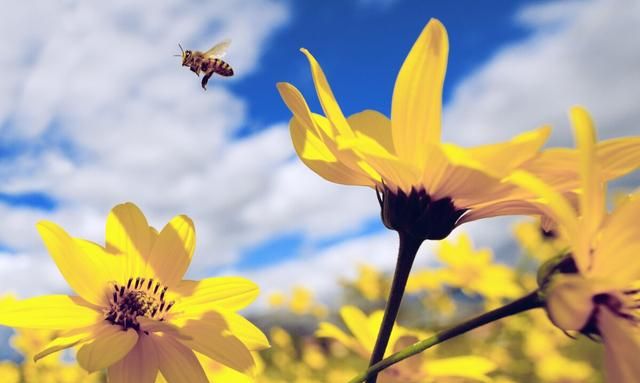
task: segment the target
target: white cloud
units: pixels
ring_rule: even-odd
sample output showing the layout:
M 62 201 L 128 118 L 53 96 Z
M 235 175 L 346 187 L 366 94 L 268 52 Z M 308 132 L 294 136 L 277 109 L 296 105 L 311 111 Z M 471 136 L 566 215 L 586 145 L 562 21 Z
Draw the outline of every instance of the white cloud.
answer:
M 552 2 L 523 9 L 516 19 L 533 31 L 527 40 L 507 46 L 461 84 L 455 91 L 444 118 L 444 134 L 447 139 L 466 144 L 488 143 L 496 139 L 505 139 L 517 133 L 549 123 L 555 127 L 552 142 L 556 144 L 572 145 L 567 113 L 571 105 L 582 104 L 592 112 L 602 138 L 640 133 L 637 122 L 640 118 L 636 100 L 640 99 L 640 52 L 634 39 L 629 37 L 640 34 L 640 2 L 593 1 Z

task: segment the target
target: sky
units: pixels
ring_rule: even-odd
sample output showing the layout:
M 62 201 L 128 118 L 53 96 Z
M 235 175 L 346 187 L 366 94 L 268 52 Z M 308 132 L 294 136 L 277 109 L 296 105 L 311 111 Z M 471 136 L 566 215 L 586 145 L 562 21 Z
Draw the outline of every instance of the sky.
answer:
M 259 0 L 96 2 L 42 0 L 38 4 L 6 1 L 0 19 L 0 295 L 10 291 L 22 297 L 70 291 L 38 238 L 34 223 L 44 219 L 55 221 L 73 235 L 103 243 L 105 219 L 111 206 L 129 200 L 139 205 L 155 227 L 162 227 L 173 215 L 186 214 L 195 220 L 198 246 L 188 276 L 242 275 L 259 282 L 264 296 L 302 284 L 322 296 L 330 296 L 340 278 L 355 276 L 358 264 L 367 263 L 390 271 L 395 261 L 396 237 L 379 223 L 379 207 L 373 190 L 329 184 L 304 166 L 295 156 L 287 128 L 290 115 L 275 89 L 275 82 L 290 81 L 302 91 L 314 111 L 319 111 L 307 62 L 298 48 L 307 47 L 320 62 L 346 115 L 373 108 L 388 115 L 395 76 L 410 48 L 429 18 L 438 17 L 449 30 L 450 52 L 444 98 L 443 139 L 465 145 L 495 142 L 548 123 L 555 128 L 549 145 L 573 145 L 566 111 L 574 104 L 584 104 L 593 114 L 601 138 L 640 134 L 640 50 L 634 38 L 640 33 L 640 2 L 620 0 L 582 1 L 446 1 L 401 0 L 295 1 Z M 194 74 L 179 65 L 178 42 L 187 48 L 203 50 L 228 37 L 233 40 L 226 58 L 237 74 L 230 78 L 213 77 L 205 93 Z M 513 249 L 508 227 L 515 220 L 503 217 L 466 225 L 455 232 L 469 232 L 477 246 L 490 246 L 507 263 Z M 417 261 L 419 266 L 431 263 L 433 244 L 425 244 Z M 632 175 L 615 184 L 620 187 L 639 185 L 640 178 Z

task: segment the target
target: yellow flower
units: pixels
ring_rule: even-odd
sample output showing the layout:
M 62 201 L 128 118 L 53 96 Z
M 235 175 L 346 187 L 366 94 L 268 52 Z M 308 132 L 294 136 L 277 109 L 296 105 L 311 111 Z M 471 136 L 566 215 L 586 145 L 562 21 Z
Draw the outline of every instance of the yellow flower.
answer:
M 488 249 L 475 250 L 468 235 L 462 234 L 457 239 L 457 243 L 447 240 L 441 242 L 436 252 L 437 256 L 447 267 L 441 271 L 440 280 L 445 284 L 462 289 L 466 294 L 480 294 L 489 301 L 507 298 L 516 298 L 523 293 L 522 289 L 516 282 L 516 275 L 512 269 L 504 265 L 493 263 L 493 253 Z
M 518 223 L 514 228 L 514 234 L 519 244 L 525 252 L 526 255 L 542 262 L 546 261 L 560 254 L 566 249 L 566 245 L 553 229 L 549 230 L 544 229 L 540 220 L 529 221 Z
M 495 364 L 485 358 L 476 356 L 465 356 L 446 358 L 423 358 L 424 354 L 420 356 L 407 360 L 382 372 L 381 378 L 386 382 L 434 382 L 447 381 L 447 379 L 465 378 L 475 381 L 491 381 L 487 374 L 495 370 Z M 363 358 L 368 358 L 374 347 L 378 330 L 382 321 L 383 313 L 380 309 L 368 316 L 355 306 L 343 306 L 340 311 L 341 318 L 352 335 L 346 333 L 333 324 L 326 322 L 321 322 L 315 336 L 336 340 Z M 406 328 L 395 324 L 392 330 L 386 355 L 398 350 L 413 343 L 416 339 L 428 336 L 425 332 Z
M 640 253 L 640 226 L 637 221 L 640 211 L 640 198 L 633 196 L 608 214 L 605 205 L 606 185 L 602 176 L 607 170 L 601 164 L 602 158 L 598 155 L 595 136 L 595 128 L 586 110 L 576 107 L 571 110 L 571 118 L 574 126 L 580 161 L 579 167 L 581 192 L 579 196 L 577 212 L 569 201 L 542 181 L 524 172 L 517 172 L 511 177 L 512 181 L 538 194 L 545 213 L 556 221 L 560 235 L 566 240 L 570 247 L 571 257 L 557 266 L 544 287 L 547 294 L 547 310 L 552 321 L 563 330 L 577 330 L 587 333 L 600 335 L 605 345 L 605 366 L 609 382 L 636 382 L 640 380 L 640 365 L 636 361 L 640 348 L 640 313 L 638 309 L 638 282 L 640 278 L 640 263 L 637 258 Z
M 258 287 L 247 279 L 232 277 L 209 278 L 199 281 L 182 279 L 191 261 L 195 245 L 195 231 L 192 221 L 184 215 L 174 217 L 159 233 L 149 225 L 141 211 L 134 204 L 126 203 L 113 208 L 106 221 L 106 247 L 84 240 L 70 237 L 63 229 L 51 222 L 39 222 L 38 229 L 49 252 L 66 280 L 77 295 L 52 295 L 18 301 L 0 308 L 0 324 L 12 327 L 57 330 L 61 334 L 34 357 L 38 359 L 57 351 L 74 346 L 80 347 L 76 356 L 80 366 L 90 372 L 108 368 L 109 383 L 137 382 L 150 383 L 155 381 L 158 371 L 170 382 L 208 382 L 205 373 L 193 350 L 239 371 L 249 371 L 255 366 L 250 350 L 269 347 L 263 332 L 235 312 L 251 303 L 258 294 Z
M 2 383 L 20 383 L 21 379 L 20 377 L 20 373 L 19 369 L 17 365 L 11 362 L 5 361 L 0 361 L 0 377 L 2 377 Z
M 500 179 L 514 169 L 535 157 L 551 131 L 546 127 L 519 135 L 510 141 L 467 149 L 441 140 L 442 89 L 446 70 L 449 45 L 446 29 L 438 20 L 432 19 L 423 30 L 407 57 L 397 77 L 392 99 L 391 118 L 370 109 L 348 117 L 344 116 L 317 61 L 307 50 L 301 49 L 309 60 L 317 94 L 325 116 L 312 113 L 300 92 L 291 84 L 279 83 L 278 88 L 284 101 L 294 115 L 290 125 L 292 139 L 298 155 L 307 166 L 327 180 L 341 184 L 370 186 L 379 193 L 384 223 L 391 229 L 408 232 L 417 239 L 443 239 L 459 223 L 470 219 L 460 219 L 467 211 L 483 208 L 470 218 L 477 219 L 503 213 L 490 210 L 492 203 L 509 199 L 515 187 L 500 185 Z

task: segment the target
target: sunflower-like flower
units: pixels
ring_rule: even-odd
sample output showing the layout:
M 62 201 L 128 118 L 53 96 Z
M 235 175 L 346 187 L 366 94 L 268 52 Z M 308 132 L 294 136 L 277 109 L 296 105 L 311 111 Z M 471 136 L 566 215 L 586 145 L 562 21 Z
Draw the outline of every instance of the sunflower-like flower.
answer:
M 373 110 L 367 110 L 348 117 L 344 116 L 316 59 L 307 50 L 301 49 L 309 60 L 318 98 L 326 116 L 312 113 L 300 92 L 291 84 L 279 83 L 278 88 L 284 101 L 294 115 L 289 126 L 296 151 L 305 164 L 327 180 L 341 184 L 370 186 L 378 192 L 382 209 L 382 217 L 386 226 L 394 230 L 405 232 L 420 240 L 445 238 L 455 227 L 465 213 L 477 207 L 483 207 L 484 214 L 474 214 L 473 220 L 493 215 L 486 206 L 492 202 L 509 199 L 509 190 L 499 186 L 501 177 L 536 156 L 550 133 L 550 128 L 546 127 L 525 133 L 509 141 L 467 149 L 441 141 L 442 92 L 449 48 L 446 29 L 438 20 L 432 19 L 426 26 L 411 50 L 397 76 L 392 100 L 391 119 Z
M 579 170 L 581 187 L 577 212 L 570 201 L 536 177 L 521 171 L 515 172 L 510 178 L 513 182 L 538 194 L 543 212 L 556 222 L 559 233 L 569 244 L 570 256 L 548 268 L 546 275 L 542 278 L 548 314 L 555 325 L 566 331 L 580 331 L 588 335 L 601 337 L 605 346 L 605 364 L 608 381 L 613 382 L 628 383 L 640 381 L 640 366 L 637 362 L 637 356 L 640 351 L 640 312 L 638 302 L 640 298 L 640 263 L 637 258 L 640 253 L 640 226 L 637 220 L 640 215 L 640 194 L 631 195 L 609 214 L 605 206 L 606 184 L 602 178 L 603 168 L 596 149 L 595 130 L 591 119 L 586 110 L 575 106 L 571 112 L 580 160 Z
M 54 295 L 30 298 L 0 307 L 0 324 L 18 328 L 46 329 L 60 331 L 59 335 L 33 358 L 37 359 L 69 347 L 79 347 L 76 357 L 80 366 L 90 372 L 107 368 L 109 383 L 153 383 L 159 371 L 169 383 L 209 382 L 194 351 L 241 372 L 250 372 L 255 364 L 250 351 L 268 347 L 268 341 L 260 330 L 236 312 L 251 303 L 258 294 L 258 287 L 246 279 L 234 277 L 209 278 L 199 281 L 182 279 L 191 261 L 195 246 L 195 230 L 192 221 L 184 215 L 175 216 L 159 233 L 149 225 L 142 212 L 134 204 L 126 203 L 113 208 L 107 219 L 106 230 L 106 247 L 70 236 L 53 222 L 41 222 L 36 226 L 50 254 L 66 280 L 77 295 Z

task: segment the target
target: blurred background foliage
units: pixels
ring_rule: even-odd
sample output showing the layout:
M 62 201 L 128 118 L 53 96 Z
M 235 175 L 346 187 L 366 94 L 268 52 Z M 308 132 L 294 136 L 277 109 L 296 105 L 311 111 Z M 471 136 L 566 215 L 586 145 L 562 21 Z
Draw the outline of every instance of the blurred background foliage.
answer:
M 268 297 L 269 310 L 251 319 L 269 334 L 272 348 L 256 355 L 255 377 L 245 376 L 202 357 L 203 364 L 211 381 L 216 382 L 308 383 L 345 382 L 366 368 L 379 326 L 391 276 L 381 272 L 369 265 L 361 264 L 356 279 L 336 281 L 342 286 L 331 307 L 320 304 L 303 284 L 289 292 L 275 293 Z M 380 376 L 380 382 L 486 382 L 509 383 L 514 382 L 577 383 L 601 382 L 601 351 L 597 342 L 574 334 L 566 334 L 552 325 L 543 310 L 535 310 L 493 323 L 445 343 L 391 367 Z M 535 274 L 540 263 L 561 252 L 564 245 L 551 230 L 545 231 L 539 221 L 527 220 L 513 226 L 513 234 L 519 244 L 520 252 L 510 265 L 497 263 L 491 249 L 476 249 L 468 236 L 461 234 L 454 239 L 440 242 L 435 251 L 440 265 L 430 268 L 418 268 L 413 271 L 401 309 L 397 326 L 393 331 L 388 354 L 426 337 L 456 322 L 503 304 L 536 288 Z M 12 337 L 11 346 L 23 356 L 22 361 L 0 361 L 0 374 L 3 383 L 98 383 L 106 380 L 103 373 L 88 374 L 75 365 L 71 353 L 53 354 L 34 364 L 33 357 L 55 334 L 50 332 L 20 330 Z

